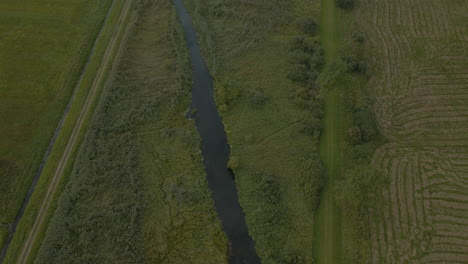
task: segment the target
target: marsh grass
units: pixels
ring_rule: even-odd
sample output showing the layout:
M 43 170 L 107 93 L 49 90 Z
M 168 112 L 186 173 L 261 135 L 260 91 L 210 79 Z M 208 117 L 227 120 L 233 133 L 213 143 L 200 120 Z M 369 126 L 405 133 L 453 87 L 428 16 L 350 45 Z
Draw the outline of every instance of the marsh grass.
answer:
M 227 243 L 216 216 L 204 174 L 199 147 L 199 141 L 193 121 L 185 119 L 185 112 L 190 102 L 190 77 L 187 50 L 170 1 L 141 1 L 137 3 L 139 18 L 114 76 L 104 93 L 78 155 L 67 185 L 61 197 L 35 263 L 100 263 L 111 262 L 140 263 L 227 263 Z

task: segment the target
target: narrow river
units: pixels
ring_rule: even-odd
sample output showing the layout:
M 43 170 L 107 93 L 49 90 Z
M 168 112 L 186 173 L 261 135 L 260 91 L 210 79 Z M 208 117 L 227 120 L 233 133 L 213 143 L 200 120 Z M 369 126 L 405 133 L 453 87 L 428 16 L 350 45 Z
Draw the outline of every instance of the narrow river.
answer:
M 221 220 L 223 228 L 230 242 L 230 257 L 229 262 L 233 264 L 255 264 L 261 262 L 255 251 L 254 240 L 250 237 L 242 209 L 239 203 L 237 191 L 233 176 L 228 170 L 227 165 L 230 154 L 230 148 L 227 142 L 227 138 L 222 121 L 217 109 L 214 99 L 213 81 L 203 57 L 197 41 L 196 32 L 192 24 L 191 19 L 186 10 L 183 4 L 183 0 L 173 0 L 179 18 L 183 27 L 186 41 L 188 47 L 191 60 L 192 72 L 192 102 L 191 109 L 196 110 L 195 119 L 197 128 L 202 140 L 201 148 L 209 187 L 211 189 L 216 211 Z

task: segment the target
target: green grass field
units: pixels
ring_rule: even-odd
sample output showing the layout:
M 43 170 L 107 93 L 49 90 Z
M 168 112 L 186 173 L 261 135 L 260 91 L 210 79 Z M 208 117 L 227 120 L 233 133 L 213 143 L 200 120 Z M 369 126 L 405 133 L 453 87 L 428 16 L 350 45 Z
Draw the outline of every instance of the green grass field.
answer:
M 0 6 L 0 73 L 1 77 L 0 82 L 0 135 L 0 201 L 0 223 L 11 223 L 16 215 L 37 169 L 70 96 L 111 1 L 84 1 L 58 3 L 47 1 L 1 1 Z
M 193 121 L 185 119 L 185 112 L 190 102 L 190 84 L 187 51 L 172 7 L 165 0 L 152 3 L 137 2 L 139 17 L 134 30 L 129 40 L 114 78 L 105 91 L 78 156 L 67 186 L 60 199 L 35 263 L 69 263 L 73 261 L 99 263 L 121 261 L 128 263 L 226 263 L 227 243 L 216 216 L 206 182 L 199 150 L 199 141 Z M 104 244 L 99 238 L 109 237 Z M 77 257 L 74 252 L 85 252 Z

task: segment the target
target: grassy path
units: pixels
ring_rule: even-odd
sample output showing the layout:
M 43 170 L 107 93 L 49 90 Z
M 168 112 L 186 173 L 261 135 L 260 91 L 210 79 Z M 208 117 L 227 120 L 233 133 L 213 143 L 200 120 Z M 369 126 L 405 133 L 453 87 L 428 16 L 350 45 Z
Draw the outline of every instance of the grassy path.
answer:
M 318 263 L 323 264 L 335 264 L 341 262 L 341 216 L 340 211 L 334 202 L 334 196 L 333 191 L 336 179 L 340 178 L 342 173 L 342 162 L 341 157 L 342 149 L 341 145 L 342 139 L 342 121 L 340 95 L 339 90 L 335 87 L 332 86 L 325 99 L 325 106 L 324 127 L 319 149 L 321 157 L 327 169 L 327 185 L 321 195 L 321 202 L 316 214 L 315 231 L 314 255 Z M 338 47 L 336 17 L 337 12 L 334 0 L 322 0 L 322 7 L 321 30 L 322 44 L 324 48 L 326 61 L 328 67 L 336 59 Z
M 97 87 L 102 84 L 106 75 L 104 74 L 110 66 L 109 63 L 112 58 L 111 54 L 118 46 L 118 32 L 124 29 L 123 21 L 129 12 L 131 1 L 127 1 L 119 19 L 118 25 L 110 41 L 96 76 L 91 87 L 84 106 L 81 111 L 65 150 L 58 165 L 41 206 L 36 219 L 20 253 L 18 263 L 26 263 L 37 236 L 39 232 L 48 210 L 49 209 L 59 182 L 63 174 L 65 167 L 76 144 L 78 135 L 79 135 L 81 130 L 84 129 L 83 124 L 85 119 L 88 115 L 92 105 L 92 103 L 97 95 Z

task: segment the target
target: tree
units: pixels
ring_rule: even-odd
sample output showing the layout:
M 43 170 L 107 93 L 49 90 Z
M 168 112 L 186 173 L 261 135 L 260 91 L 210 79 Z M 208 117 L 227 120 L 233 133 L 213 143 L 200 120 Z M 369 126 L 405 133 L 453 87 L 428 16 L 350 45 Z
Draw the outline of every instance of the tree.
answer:
M 229 168 L 233 170 L 237 169 L 239 166 L 239 159 L 235 156 L 231 156 L 229 160 L 227 165 L 228 167 Z
M 314 19 L 310 18 L 303 18 L 305 19 L 301 19 L 298 23 L 298 28 L 305 34 L 313 36 L 316 35 L 318 27 L 318 26 Z
M 388 184 L 388 180 L 383 173 L 371 165 L 360 165 L 346 173 L 345 179 L 339 184 L 337 184 L 336 199 L 342 208 L 346 208 L 348 211 L 359 210 L 377 205 L 380 200 L 380 195 L 384 187 Z
M 313 118 L 307 118 L 301 122 L 301 131 L 306 134 L 309 135 L 313 136 L 315 135 L 319 136 L 322 128 L 322 125 L 321 120 L 315 117 L 311 117 Z
M 249 93 L 249 101 L 253 107 L 261 107 L 266 103 L 268 99 L 267 97 L 262 91 L 258 90 L 255 90 Z
M 354 8 L 355 2 L 354 0 L 336 0 L 336 3 L 338 7 L 344 9 L 348 10 Z
M 295 64 L 291 65 L 289 72 L 287 76 L 291 81 L 296 82 L 304 83 L 308 78 L 308 72 L 309 70 L 306 65 L 300 64 Z
M 357 145 L 362 143 L 362 134 L 361 129 L 357 126 L 353 126 L 348 130 L 347 137 L 348 142 L 353 145 Z
M 354 124 L 360 128 L 362 137 L 362 142 L 367 142 L 373 140 L 376 136 L 378 132 L 375 115 L 373 111 L 372 111 L 370 107 L 366 106 L 367 107 L 360 107 L 356 109 L 353 116 L 354 122 Z

